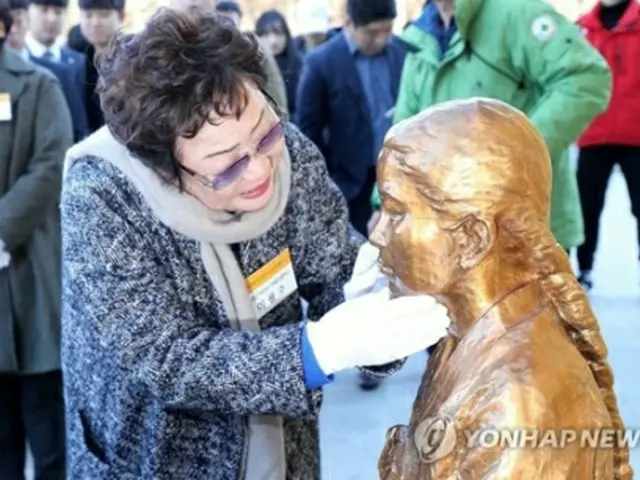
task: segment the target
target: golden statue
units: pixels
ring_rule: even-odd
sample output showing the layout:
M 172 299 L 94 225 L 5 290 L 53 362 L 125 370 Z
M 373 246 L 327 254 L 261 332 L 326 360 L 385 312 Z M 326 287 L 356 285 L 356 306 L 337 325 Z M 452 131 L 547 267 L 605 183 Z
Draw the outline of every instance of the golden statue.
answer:
M 613 389 L 613 374 L 606 360 L 607 350 L 586 296 L 575 280 L 568 257 L 548 230 L 551 176 L 550 160 L 543 139 L 524 115 L 504 103 L 484 98 L 443 103 L 399 124 L 390 131 L 379 161 L 378 176 L 383 208 L 370 240 L 381 248 L 381 269 L 389 276 L 393 295 L 424 293 L 434 296 L 449 309 L 453 326 L 429 360 L 413 407 L 409 426 L 391 427 L 378 466 L 383 480 L 468 479 L 632 479 L 628 449 L 620 439 L 623 427 Z

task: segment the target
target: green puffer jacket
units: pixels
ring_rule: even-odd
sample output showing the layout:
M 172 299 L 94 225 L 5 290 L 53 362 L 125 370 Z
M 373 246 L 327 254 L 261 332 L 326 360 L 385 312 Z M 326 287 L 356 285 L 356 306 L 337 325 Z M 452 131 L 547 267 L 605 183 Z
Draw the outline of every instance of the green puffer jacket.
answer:
M 575 175 L 569 160 L 568 149 L 595 116 L 606 109 L 611 94 L 611 75 L 605 60 L 590 46 L 577 27 L 542 0 L 456 0 L 455 20 L 458 29 L 442 59 L 436 38 L 414 25 L 410 26 L 403 37 L 421 50 L 408 56 L 404 66 L 394 122 L 399 122 L 443 101 L 473 97 L 492 97 L 508 103 L 526 113 L 545 139 L 552 160 L 553 172 L 551 219 L 551 229 L 559 243 L 566 249 L 583 243 L 583 225 Z M 373 201 L 379 207 L 380 200 L 376 188 Z

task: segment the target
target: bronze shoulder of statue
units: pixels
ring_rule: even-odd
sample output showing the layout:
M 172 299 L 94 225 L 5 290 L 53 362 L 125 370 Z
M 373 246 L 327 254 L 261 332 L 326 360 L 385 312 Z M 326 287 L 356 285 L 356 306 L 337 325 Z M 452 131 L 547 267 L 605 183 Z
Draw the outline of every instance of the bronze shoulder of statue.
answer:
M 378 465 L 383 480 L 555 478 L 632 479 L 628 448 L 622 441 L 605 442 L 599 436 L 605 430 L 618 439 L 624 428 L 613 389 L 613 377 L 598 324 L 586 296 L 574 277 L 568 257 L 550 233 L 551 164 L 543 139 L 524 114 L 500 101 L 482 98 L 441 103 L 391 128 L 378 162 L 378 179 L 382 203 L 381 216 L 370 238 L 381 250 L 380 262 L 395 295 L 430 294 L 448 308 L 453 326 L 430 358 L 416 398 L 408 425 L 391 427 Z

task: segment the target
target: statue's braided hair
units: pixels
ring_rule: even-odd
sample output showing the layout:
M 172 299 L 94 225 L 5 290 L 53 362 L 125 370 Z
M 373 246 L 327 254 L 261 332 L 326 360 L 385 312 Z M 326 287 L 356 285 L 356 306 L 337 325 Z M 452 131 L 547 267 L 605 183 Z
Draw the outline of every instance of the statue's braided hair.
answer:
M 502 230 L 500 235 L 514 240 L 506 249 L 513 252 L 514 261 L 524 261 L 536 271 L 544 291 L 554 308 L 568 335 L 589 366 L 611 418 L 612 429 L 624 429 L 613 388 L 614 379 L 612 370 L 607 360 L 607 348 L 601 334 L 598 322 L 592 310 L 585 292 L 578 283 L 573 273 L 568 256 L 549 232 L 546 225 L 541 225 L 538 220 L 538 228 L 530 210 L 523 206 L 517 206 L 502 214 L 498 221 Z M 630 480 L 634 476 L 629 463 L 629 451 L 626 446 L 614 445 L 614 480 Z M 527 250 L 525 256 L 521 249 Z

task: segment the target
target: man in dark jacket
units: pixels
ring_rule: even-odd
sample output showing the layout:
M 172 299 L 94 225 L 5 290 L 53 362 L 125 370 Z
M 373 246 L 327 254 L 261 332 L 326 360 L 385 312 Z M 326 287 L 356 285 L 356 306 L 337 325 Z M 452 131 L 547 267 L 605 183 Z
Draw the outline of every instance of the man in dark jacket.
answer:
M 3 44 L 11 24 L 8 0 L 0 0 L 0 476 L 4 480 L 24 480 L 25 448 L 27 440 L 34 458 L 36 479 L 65 480 L 65 445 L 60 353 L 60 242 L 58 204 L 61 180 L 61 168 L 65 153 L 72 143 L 71 118 L 58 82 L 52 74 L 24 59 Z
M 86 59 L 84 55 L 62 45 L 61 36 L 68 14 L 68 0 L 28 0 L 28 34 L 26 38 L 26 45 L 31 57 L 42 59 L 63 65 L 72 70 L 76 80 L 78 89 L 83 89 L 85 82 L 85 65 Z
M 296 121 L 300 128 L 320 149 L 325 156 L 330 174 L 348 201 L 350 221 L 359 232 L 367 236 L 367 224 L 372 215 L 371 195 L 376 179 L 376 161 L 392 119 L 403 64 L 407 51 L 405 46 L 393 41 L 392 28 L 396 13 L 395 0 L 347 0 L 348 19 L 344 29 L 307 56 L 300 80 L 297 97 L 298 112 Z M 363 387 L 372 388 L 378 384 L 363 379 Z
M 407 50 L 393 40 L 391 31 L 396 12 L 395 0 L 348 0 L 349 19 L 345 28 L 307 56 L 298 91 L 298 126 L 319 147 L 325 156 L 331 175 L 349 202 L 351 222 L 363 235 L 367 235 L 366 225 L 372 213 L 370 197 L 375 179 L 376 160 L 392 118 L 402 67 Z
M 85 107 L 82 95 L 82 90 L 78 84 L 78 74 L 75 68 L 69 64 L 31 55 L 26 46 L 26 36 L 28 28 L 28 19 L 27 10 L 30 0 L 9 0 L 10 9 L 13 20 L 12 30 L 7 44 L 25 59 L 43 67 L 50 71 L 58 78 L 72 116 L 75 143 L 89 135 Z
M 86 106 L 87 117 L 90 133 L 94 132 L 104 125 L 104 119 L 96 89 L 98 78 L 98 74 L 94 62 L 96 54 L 105 48 L 122 25 L 125 11 L 125 0 L 79 0 L 80 14 L 80 26 L 82 35 L 86 38 L 90 45 L 86 52 L 87 59 L 85 76 L 87 81 L 83 88 L 84 101 Z

